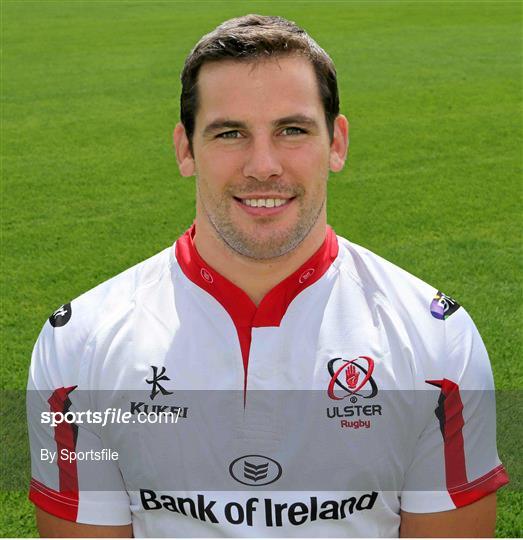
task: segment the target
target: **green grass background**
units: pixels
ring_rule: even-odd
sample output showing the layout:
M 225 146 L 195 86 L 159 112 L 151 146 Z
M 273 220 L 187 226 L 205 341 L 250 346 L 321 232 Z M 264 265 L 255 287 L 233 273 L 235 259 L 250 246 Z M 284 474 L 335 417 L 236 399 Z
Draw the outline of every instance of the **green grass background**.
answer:
M 280 1 L 276 2 L 36 1 L 1 1 L 2 58 L 1 165 L 1 290 L 2 478 L 0 535 L 28 537 L 36 534 L 31 505 L 26 501 L 27 455 L 22 393 L 6 392 L 24 389 L 32 346 L 45 319 L 56 307 L 172 243 L 192 221 L 194 210 L 194 182 L 179 177 L 172 150 L 171 133 L 178 116 L 179 74 L 184 58 L 198 38 L 226 18 L 252 12 L 282 15 L 303 25 L 332 56 L 338 68 L 343 112 L 349 116 L 351 127 L 350 158 L 346 170 L 329 180 L 329 221 L 337 233 L 366 246 L 458 299 L 471 313 L 490 352 L 497 388 L 502 391 L 499 443 L 501 456 L 514 482 L 500 493 L 497 536 L 522 536 L 521 423 L 523 378 L 521 346 L 521 194 L 522 7 L 520 2 L 418 2 Z

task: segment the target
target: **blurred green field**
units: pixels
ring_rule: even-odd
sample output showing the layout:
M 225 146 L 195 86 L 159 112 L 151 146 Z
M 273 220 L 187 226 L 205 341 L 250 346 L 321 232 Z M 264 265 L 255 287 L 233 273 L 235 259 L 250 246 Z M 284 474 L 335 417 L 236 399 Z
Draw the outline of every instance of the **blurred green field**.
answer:
M 178 116 L 179 74 L 184 58 L 198 38 L 226 18 L 252 12 L 281 15 L 302 24 L 332 56 L 338 69 L 343 111 L 351 121 L 351 150 L 347 169 L 329 180 L 329 221 L 337 233 L 367 247 L 459 300 L 472 315 L 490 352 L 497 388 L 506 391 L 500 426 L 500 452 L 514 483 L 499 494 L 498 537 L 523 536 L 523 501 L 521 473 L 521 439 L 515 438 L 514 422 L 521 425 L 522 356 L 521 257 L 522 11 L 521 2 L 415 2 L 281 1 L 277 2 L 33 1 L 1 1 L 1 175 L 1 383 L 4 390 L 24 389 L 32 346 L 45 319 L 56 307 L 172 243 L 192 222 L 194 210 L 194 182 L 179 178 L 172 150 L 171 133 Z M 37 534 L 24 486 L 8 481 L 13 475 L 24 484 L 28 465 L 22 395 L 14 408 L 11 394 L 4 391 L 1 402 L 2 476 L 0 535 L 30 537 Z

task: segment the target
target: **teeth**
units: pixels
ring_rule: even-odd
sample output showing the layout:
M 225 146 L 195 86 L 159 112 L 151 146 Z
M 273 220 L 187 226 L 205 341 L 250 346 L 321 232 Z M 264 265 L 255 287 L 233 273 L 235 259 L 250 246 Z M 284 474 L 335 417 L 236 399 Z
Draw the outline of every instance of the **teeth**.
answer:
M 288 201 L 284 199 L 243 199 L 242 202 L 246 205 L 252 207 L 265 207 L 270 208 L 277 207 L 281 206 Z

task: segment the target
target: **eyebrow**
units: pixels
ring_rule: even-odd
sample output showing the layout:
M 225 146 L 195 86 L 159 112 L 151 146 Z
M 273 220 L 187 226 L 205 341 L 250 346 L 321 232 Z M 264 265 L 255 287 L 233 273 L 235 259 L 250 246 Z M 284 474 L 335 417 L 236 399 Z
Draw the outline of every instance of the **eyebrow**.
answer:
M 218 118 L 206 126 L 203 131 L 203 136 L 210 135 L 224 129 L 247 129 L 247 124 L 243 122 L 231 119 L 223 118 Z M 292 115 L 278 119 L 273 122 L 274 127 L 279 127 L 291 124 L 296 124 L 309 127 L 313 129 L 318 127 L 318 123 L 312 118 L 308 116 L 300 114 Z
M 224 129 L 246 129 L 246 124 L 242 122 L 229 119 L 219 119 L 221 118 L 215 120 L 209 124 L 204 128 L 203 135 L 205 136 Z
M 318 123 L 314 119 L 308 116 L 300 114 L 296 114 L 298 115 L 293 115 L 278 119 L 274 123 L 275 127 L 280 127 L 284 125 L 295 124 L 306 126 L 310 128 L 318 128 Z

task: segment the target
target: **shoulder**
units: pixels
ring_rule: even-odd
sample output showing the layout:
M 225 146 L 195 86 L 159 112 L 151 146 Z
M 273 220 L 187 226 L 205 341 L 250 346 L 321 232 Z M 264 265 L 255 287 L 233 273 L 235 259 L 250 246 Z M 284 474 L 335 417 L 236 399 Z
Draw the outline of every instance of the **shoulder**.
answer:
M 359 285 L 367 304 L 384 327 L 400 333 L 418 354 L 418 360 L 429 369 L 442 367 L 442 363 L 447 363 L 452 355 L 463 359 L 470 353 L 465 350 L 467 343 L 469 349 L 484 355 L 482 341 L 472 320 L 466 311 L 454 298 L 367 249 L 340 237 L 339 240 L 341 258 L 340 273 Z
M 170 247 L 115 276 L 56 309 L 44 324 L 37 341 L 33 352 L 31 372 L 41 371 L 49 374 L 51 379 L 55 379 L 58 371 L 61 377 L 76 379 L 83 356 L 92 337 L 103 328 L 117 326 L 132 313 L 137 297 L 144 291 L 154 291 L 157 286 L 171 286 L 170 272 L 174 259 Z
M 395 309 L 406 312 L 412 316 L 430 317 L 438 320 L 442 320 L 450 315 L 449 310 L 440 315 L 440 310 L 435 307 L 437 302 L 446 298 L 456 306 L 455 310 L 460 306 L 436 288 L 389 261 L 367 249 L 338 236 L 341 253 L 343 257 L 341 267 L 342 271 L 348 275 L 377 302 L 388 303 Z
M 174 258 L 172 254 L 172 247 L 163 250 L 157 254 L 135 265 L 83 294 L 71 302 L 71 321 L 74 326 L 80 326 L 92 332 L 105 323 L 109 323 L 120 314 L 127 312 L 131 308 L 142 291 L 152 289 L 160 284 L 165 276 L 169 274 Z

